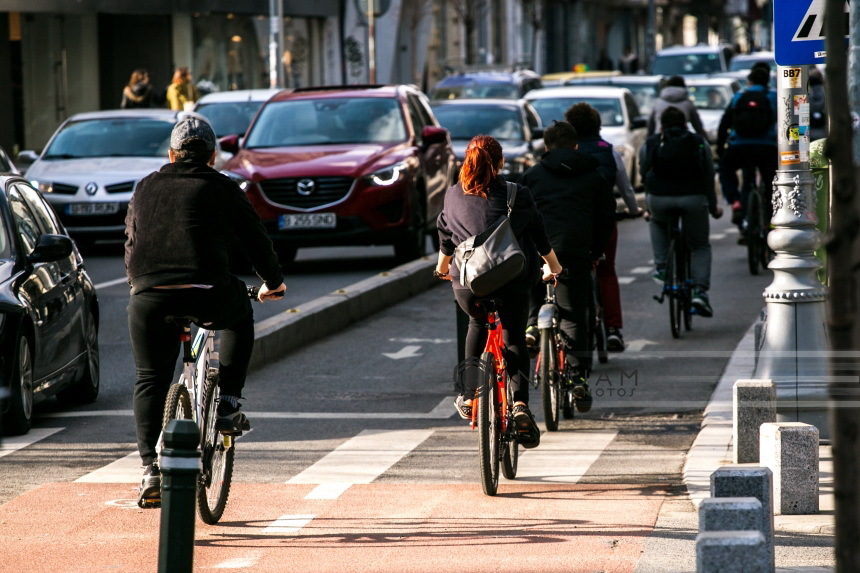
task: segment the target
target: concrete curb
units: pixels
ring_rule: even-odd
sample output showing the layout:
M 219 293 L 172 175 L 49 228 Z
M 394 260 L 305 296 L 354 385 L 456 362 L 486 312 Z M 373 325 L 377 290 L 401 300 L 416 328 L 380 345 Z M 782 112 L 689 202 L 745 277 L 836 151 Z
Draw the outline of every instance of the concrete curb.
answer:
M 436 263 L 436 255 L 428 255 L 313 300 L 255 324 L 255 342 L 250 367 L 251 371 L 281 359 L 285 354 L 342 329 L 372 314 L 426 290 L 440 282 L 432 273 Z

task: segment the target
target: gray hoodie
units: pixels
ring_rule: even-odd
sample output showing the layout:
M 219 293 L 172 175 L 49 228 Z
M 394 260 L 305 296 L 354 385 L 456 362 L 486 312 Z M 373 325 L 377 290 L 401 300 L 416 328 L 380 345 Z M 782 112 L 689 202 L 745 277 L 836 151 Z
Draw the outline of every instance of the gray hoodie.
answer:
M 648 135 L 652 135 L 660 132 L 660 116 L 665 109 L 669 107 L 676 107 L 682 111 L 695 132 L 708 139 L 701 120 L 693 102 L 690 98 L 687 88 L 676 86 L 667 86 L 662 89 L 659 97 L 655 102 L 648 123 Z

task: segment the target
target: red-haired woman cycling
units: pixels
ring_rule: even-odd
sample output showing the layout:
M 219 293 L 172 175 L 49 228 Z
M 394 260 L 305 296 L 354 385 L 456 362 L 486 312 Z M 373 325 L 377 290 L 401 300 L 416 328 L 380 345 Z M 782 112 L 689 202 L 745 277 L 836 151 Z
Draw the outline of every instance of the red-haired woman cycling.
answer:
M 478 298 L 492 298 L 502 300 L 498 311 L 503 327 L 503 335 L 508 354 L 505 358 L 514 399 L 514 419 L 520 444 L 527 448 L 539 445 L 540 435 L 528 406 L 528 386 L 530 361 L 525 342 L 525 332 L 528 315 L 529 291 L 542 274 L 546 279 L 562 270 L 547 237 L 542 219 L 527 188 L 519 186 L 510 216 L 511 226 L 526 255 L 526 267 L 517 278 L 485 297 L 477 297 L 465 286 L 460 284 L 458 269 L 450 264 L 457 245 L 471 236 L 484 231 L 507 212 L 508 197 L 505 181 L 499 174 L 504 165 L 502 147 L 495 138 L 479 134 L 471 140 L 467 148 L 458 183 L 447 190 L 437 224 L 440 241 L 440 249 L 435 274 L 441 278 L 451 280 L 455 299 L 469 318 L 465 347 L 465 358 L 479 358 L 486 341 L 486 313 L 474 304 Z M 457 408 L 462 417 L 470 418 L 471 401 L 465 398 L 465 387 L 458 387 Z M 541 257 L 545 263 L 541 272 Z

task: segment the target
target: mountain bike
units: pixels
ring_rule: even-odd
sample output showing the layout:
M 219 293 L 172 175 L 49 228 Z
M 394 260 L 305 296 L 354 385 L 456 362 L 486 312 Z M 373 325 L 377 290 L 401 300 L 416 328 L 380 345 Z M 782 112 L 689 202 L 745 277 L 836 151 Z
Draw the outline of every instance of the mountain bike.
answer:
M 162 421 L 162 429 L 173 419 L 190 419 L 196 422 L 200 431 L 201 469 L 198 479 L 196 498 L 198 513 L 206 524 L 216 524 L 223 514 L 228 499 L 232 478 L 235 440 L 238 436 L 219 432 L 217 428 L 217 406 L 219 395 L 218 353 L 216 349 L 216 331 L 207 329 L 205 324 L 199 326 L 193 338 L 191 325 L 198 320 L 192 316 L 169 316 L 164 319 L 179 326 L 183 352 L 183 367 L 177 382 L 169 388 Z M 249 298 L 257 299 L 259 288 L 255 286 L 248 286 L 247 291 Z M 158 453 L 163 450 L 163 431 L 157 446 Z
M 512 479 L 516 477 L 518 458 L 518 444 L 513 417 L 513 392 L 508 383 L 505 360 L 502 324 L 497 311 L 498 299 L 479 299 L 478 306 L 487 312 L 487 323 L 488 335 L 484 350 L 477 365 L 480 373 L 480 377 L 472 404 L 470 426 L 478 431 L 480 470 L 482 487 L 485 494 L 491 496 L 496 494 L 498 486 L 500 464 L 505 478 Z
M 773 255 L 767 243 L 767 237 L 769 230 L 769 219 L 764 201 L 767 196 L 765 185 L 770 184 L 763 181 L 748 192 L 746 212 L 743 224 L 743 233 L 746 241 L 748 266 L 751 275 L 758 275 L 760 270 L 766 270 Z
M 670 211 L 669 240 L 664 282 L 659 296 L 655 294 L 654 299 L 661 303 L 668 299 L 669 307 L 670 326 L 673 338 L 680 338 L 682 317 L 684 329 L 688 331 L 692 329 L 692 317 L 695 312 L 692 302 L 692 281 L 690 275 L 690 268 L 691 254 L 681 228 L 680 217 L 681 213 L 675 210 Z

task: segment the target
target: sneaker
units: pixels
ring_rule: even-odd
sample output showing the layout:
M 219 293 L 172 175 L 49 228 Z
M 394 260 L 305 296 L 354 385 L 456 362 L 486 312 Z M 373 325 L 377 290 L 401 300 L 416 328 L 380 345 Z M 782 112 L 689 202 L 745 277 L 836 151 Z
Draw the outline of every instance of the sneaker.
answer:
M 585 413 L 591 410 L 593 399 L 586 378 L 579 373 L 575 371 L 567 382 L 572 391 L 576 410 L 581 413 Z
M 615 352 L 621 352 L 625 350 L 625 344 L 620 329 L 613 327 L 609 327 L 607 330 L 607 350 Z
M 228 435 L 240 435 L 245 431 L 250 430 L 250 423 L 248 419 L 241 410 L 241 403 L 234 406 L 225 400 L 218 400 L 217 413 L 216 428 L 221 434 Z
M 160 470 L 157 464 L 153 463 L 145 467 L 139 491 L 139 496 L 137 501 L 139 508 L 157 508 L 161 506 L 161 477 Z
M 515 403 L 513 410 L 513 419 L 517 434 L 517 440 L 519 444 L 528 449 L 534 448 L 538 446 L 540 442 L 540 432 L 528 407 L 525 403 L 520 401 Z
M 665 283 L 665 270 L 656 270 L 652 275 L 652 280 L 656 283 L 661 286 Z
M 465 420 L 472 420 L 472 399 L 465 399 L 463 395 L 458 395 L 455 399 L 455 403 L 456 409 L 461 418 Z
M 532 325 L 533 326 L 528 326 L 525 332 L 525 339 L 526 345 L 529 349 L 533 349 L 537 347 L 538 342 L 540 334 L 539 330 L 536 326 Z
M 742 222 L 744 217 L 742 204 L 739 200 L 732 203 L 732 217 L 731 222 L 735 225 L 740 225 Z
M 696 313 L 704 317 L 713 317 L 713 312 L 707 293 L 701 289 L 695 289 L 691 300 L 691 304 L 696 311 Z

